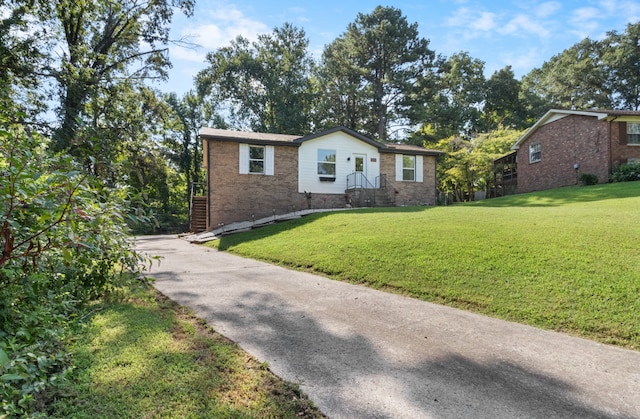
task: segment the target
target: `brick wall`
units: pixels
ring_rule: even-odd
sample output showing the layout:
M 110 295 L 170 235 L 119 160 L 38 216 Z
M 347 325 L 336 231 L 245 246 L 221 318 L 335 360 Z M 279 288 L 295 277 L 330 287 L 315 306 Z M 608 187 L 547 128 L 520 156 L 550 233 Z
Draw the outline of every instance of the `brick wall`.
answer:
M 413 182 L 395 181 L 396 172 L 395 163 L 396 155 L 391 153 L 381 153 L 381 162 L 380 169 L 382 173 L 387 175 L 389 194 L 393 194 L 395 189 L 395 203 L 397 206 L 404 205 L 436 205 L 436 156 L 423 156 L 423 182 Z
M 579 173 L 591 173 L 597 175 L 600 183 L 608 182 L 609 176 L 609 122 L 599 121 L 594 117 L 571 115 L 541 126 L 528 138 L 521 145 L 517 153 L 518 189 L 520 193 L 572 185 L 577 184 Z M 529 164 L 529 145 L 537 143 L 541 144 L 541 161 Z M 575 163 L 580 164 L 577 173 L 574 168 Z
M 277 215 L 308 208 L 309 203 L 303 193 L 298 193 L 298 148 L 294 146 L 274 146 L 274 176 L 251 174 L 239 174 L 239 144 L 235 142 L 212 140 L 207 140 L 208 176 L 209 193 L 207 229 L 217 228 L 221 223 L 228 224 L 238 221 L 248 221 L 273 215 L 274 210 Z M 396 205 L 435 205 L 436 201 L 435 156 L 423 156 L 423 174 L 424 182 L 395 182 L 395 153 L 381 153 L 381 173 L 387 174 L 392 194 L 394 187 L 398 192 L 395 196 Z M 310 204 L 312 208 L 341 208 L 346 206 L 345 194 L 315 194 L 311 195 Z
M 614 169 L 621 164 L 627 163 L 627 160 L 631 158 L 640 159 L 640 145 L 627 145 L 626 122 L 614 122 L 611 127 L 612 143 L 612 169 Z
M 216 228 L 220 223 L 228 224 L 232 222 L 263 218 L 272 215 L 274 210 L 278 215 L 305 208 L 307 204 L 304 195 L 297 193 L 298 175 L 298 148 L 293 146 L 275 146 L 274 153 L 274 176 L 251 174 L 239 174 L 239 144 L 235 142 L 208 140 L 209 175 L 208 182 L 210 192 L 208 229 Z

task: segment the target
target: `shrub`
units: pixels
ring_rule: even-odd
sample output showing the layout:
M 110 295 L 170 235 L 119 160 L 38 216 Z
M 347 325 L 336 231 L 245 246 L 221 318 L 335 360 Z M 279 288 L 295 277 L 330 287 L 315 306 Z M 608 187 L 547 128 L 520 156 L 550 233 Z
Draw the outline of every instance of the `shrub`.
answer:
M 581 185 L 589 186 L 590 185 L 595 185 L 599 183 L 599 179 L 598 179 L 597 175 L 590 173 L 581 173 L 578 179 Z
M 627 164 L 621 164 L 615 168 L 611 178 L 613 182 L 618 182 L 635 181 L 640 180 L 640 163 L 629 163 Z
M 62 380 L 71 364 L 64 348 L 65 339 L 70 336 L 72 326 L 91 300 L 129 284 L 138 277 L 126 273 L 139 271 L 143 260 L 133 249 L 125 222 L 128 206 L 126 201 L 75 166 L 69 157 L 47 155 L 45 139 L 16 124 L 2 124 L 0 133 L 0 250 L 0 417 L 32 416 L 38 401 L 46 400 L 46 393 Z

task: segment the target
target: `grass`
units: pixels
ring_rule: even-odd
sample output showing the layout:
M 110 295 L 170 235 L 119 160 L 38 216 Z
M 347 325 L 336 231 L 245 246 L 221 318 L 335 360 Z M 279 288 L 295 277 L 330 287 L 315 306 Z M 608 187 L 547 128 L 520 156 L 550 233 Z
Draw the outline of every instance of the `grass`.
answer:
M 155 291 L 139 291 L 126 301 L 106 304 L 92 317 L 89 326 L 80 333 L 72 348 L 76 367 L 70 384 L 63 386 L 60 391 L 64 397 L 49 403 L 49 417 L 96 418 L 310 418 L 323 417 L 296 386 L 282 381 L 270 372 L 267 365 L 259 363 L 222 336 L 214 332 L 185 309 L 176 305 Z
M 640 181 L 584 187 L 572 187 L 445 207 L 420 207 L 360 210 L 315 215 L 223 238 L 208 244 L 230 252 L 299 269 L 309 270 L 340 280 L 363 284 L 543 328 L 561 331 L 633 349 L 640 349 Z

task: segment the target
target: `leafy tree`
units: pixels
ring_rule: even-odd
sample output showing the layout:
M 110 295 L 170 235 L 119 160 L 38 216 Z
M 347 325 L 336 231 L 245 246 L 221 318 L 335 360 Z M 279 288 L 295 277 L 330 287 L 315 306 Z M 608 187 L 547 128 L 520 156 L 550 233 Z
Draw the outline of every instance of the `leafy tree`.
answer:
M 84 146 L 77 149 L 84 156 L 97 156 L 83 160 L 87 164 L 84 170 L 99 177 L 108 185 L 112 187 L 128 186 L 136 194 L 135 205 L 139 210 L 152 213 L 155 226 L 152 230 L 150 225 L 138 226 L 136 233 L 156 231 L 177 231 L 186 222 L 188 206 L 182 189 L 177 186 L 185 183 L 170 160 L 166 159 L 165 138 L 181 128 L 173 125 L 174 112 L 165 100 L 163 95 L 137 81 L 123 80 L 98 89 L 91 96 L 85 108 L 85 123 L 77 128 L 75 136 Z
M 12 73 L 16 75 L 12 83 L 35 78 L 56 88 L 59 98 L 59 126 L 55 131 L 52 148 L 57 151 L 75 151 L 84 145 L 74 136 L 92 94 L 99 88 L 121 79 L 141 79 L 166 76 L 165 69 L 169 65 L 166 46 L 169 40 L 169 27 L 175 6 L 189 15 L 193 12 L 193 0 L 154 0 L 146 2 L 131 0 L 116 2 L 108 0 L 85 1 L 59 0 L 52 3 L 39 0 L 26 2 L 10 2 L 5 5 L 11 9 L 10 18 L 2 23 L 19 27 L 28 22 L 29 28 L 24 42 L 9 44 L 9 59 L 24 52 L 36 52 L 35 57 L 39 57 L 41 65 L 27 70 L 20 60 Z M 23 37 L 10 37 L 0 28 L 0 37 L 14 41 Z
M 483 110 L 484 131 L 487 132 L 503 127 L 518 129 L 522 129 L 528 127 L 531 121 L 527 117 L 524 104 L 520 96 L 521 86 L 520 82 L 516 79 L 510 65 L 496 72 L 485 82 L 485 100 Z
M 484 73 L 484 62 L 471 58 L 467 52 L 460 52 L 448 58 L 440 68 L 437 84 L 437 93 L 434 98 L 429 104 L 426 116 L 426 122 L 434 129 L 436 138 L 442 138 L 459 135 L 469 137 L 479 129 L 480 111 L 485 96 L 484 89 L 485 80 Z
M 528 95 L 538 96 L 552 107 L 564 109 L 576 109 L 611 108 L 613 104 L 608 72 L 602 61 L 602 49 L 599 43 L 586 38 L 579 43 L 553 57 L 540 68 L 532 70 L 523 80 L 523 85 L 527 90 Z
M 397 8 L 377 6 L 370 14 L 359 14 L 354 22 L 348 25 L 346 32 L 325 48 L 323 56 L 324 86 L 320 86 L 320 92 L 327 92 L 324 108 L 330 109 L 329 116 L 339 123 L 345 120 L 338 116 L 342 110 L 348 111 L 346 121 L 350 127 L 362 131 L 370 137 L 383 141 L 387 140 L 392 123 L 401 126 L 415 124 L 424 114 L 421 110 L 432 92 L 435 53 L 428 48 L 429 40 L 419 37 L 417 23 L 410 24 Z
M 318 127 L 326 129 L 336 126 L 343 126 L 356 131 L 363 131 L 367 123 L 370 110 L 367 105 L 367 99 L 363 86 L 361 72 L 356 63 L 356 48 L 352 43 L 353 39 L 339 39 L 326 46 L 322 55 L 322 64 L 318 68 L 316 79 L 320 98 L 317 102 L 318 111 L 315 123 Z
M 543 75 L 541 69 L 534 69 L 521 79 L 519 97 L 521 101 L 523 109 L 522 110 L 527 116 L 527 120 L 526 127 L 531 126 L 537 120 L 545 114 L 549 109 L 554 108 L 554 104 L 550 102 L 547 98 L 538 93 L 540 89 L 538 86 L 542 83 Z
M 434 148 L 447 152 L 446 156 L 438 167 L 439 190 L 453 196 L 454 201 L 460 201 L 473 200 L 476 191 L 484 191 L 489 195 L 493 186 L 493 161 L 509 152 L 512 145 L 522 135 L 523 131 L 500 129 L 490 133 L 482 134 L 470 140 L 465 139 L 459 136 L 453 136 L 439 141 Z
M 475 184 L 478 190 L 484 190 L 489 196 L 494 185 L 494 169 L 493 162 L 497 159 L 511 152 L 511 148 L 520 136 L 524 133 L 523 129 L 516 130 L 502 128 L 486 133 L 480 135 L 472 141 L 473 147 L 473 153 L 477 156 L 476 163 L 477 170 Z
M 196 82 L 199 95 L 213 102 L 221 102 L 228 111 L 231 125 L 240 128 L 247 127 L 255 131 L 291 134 L 301 134 L 309 131 L 311 118 L 312 87 L 310 78 L 314 64 L 307 51 L 308 42 L 304 31 L 286 23 L 283 27 L 274 29 L 273 33 L 259 36 L 255 43 L 239 36 L 228 46 L 206 55 L 209 67 L 199 73 Z
M 199 129 L 204 126 L 210 126 L 222 128 L 226 128 L 226 124 L 211 105 L 191 90 L 180 98 L 174 93 L 167 95 L 165 99 L 171 109 L 172 113 L 169 132 L 165 133 L 163 143 L 167 157 L 172 162 L 183 177 L 184 186 L 183 195 L 185 202 L 189 201 L 192 187 L 196 188 L 195 192 L 201 193 L 205 178 L 202 166 L 203 152 L 199 138 Z
M 0 5 L 0 85 L 4 86 L 2 93 L 6 98 L 11 100 L 13 107 L 19 107 L 23 112 L 27 112 L 24 117 L 36 121 L 36 115 L 46 108 L 45 103 L 47 96 L 42 93 L 42 86 L 36 69 L 43 68 L 46 49 L 41 48 L 40 40 L 46 39 L 46 29 L 38 27 L 33 27 L 29 19 L 31 7 L 30 2 L 7 0 Z
M 640 110 L 640 23 L 636 23 L 627 25 L 625 32 L 621 34 L 615 31 L 609 32 L 606 38 L 602 41 L 603 47 L 603 60 L 605 68 L 609 70 L 608 81 L 614 94 L 614 106 L 618 109 L 623 109 Z

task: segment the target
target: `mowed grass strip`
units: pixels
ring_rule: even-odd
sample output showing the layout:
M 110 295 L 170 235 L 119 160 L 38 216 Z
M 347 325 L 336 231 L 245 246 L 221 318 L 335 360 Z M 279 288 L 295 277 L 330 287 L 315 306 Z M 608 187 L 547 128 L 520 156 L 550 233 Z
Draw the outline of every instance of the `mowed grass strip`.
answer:
M 231 252 L 295 268 L 313 271 L 336 279 L 363 284 L 535 326 L 566 332 L 634 349 L 640 349 L 640 181 L 587 187 L 572 187 L 445 207 L 386 208 L 319 214 L 226 237 L 207 245 Z
M 80 332 L 77 340 L 70 349 L 74 352 L 75 369 L 68 384 L 61 389 L 61 397 L 51 403 L 47 410 L 50 417 L 97 418 L 313 418 L 324 417 L 299 390 L 297 386 L 283 381 L 271 373 L 267 366 L 250 357 L 236 345 L 207 327 L 205 323 L 154 290 L 136 292 L 127 301 L 104 304 L 92 318 L 87 328 Z

